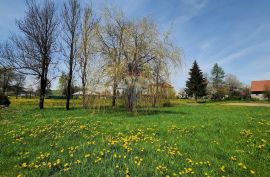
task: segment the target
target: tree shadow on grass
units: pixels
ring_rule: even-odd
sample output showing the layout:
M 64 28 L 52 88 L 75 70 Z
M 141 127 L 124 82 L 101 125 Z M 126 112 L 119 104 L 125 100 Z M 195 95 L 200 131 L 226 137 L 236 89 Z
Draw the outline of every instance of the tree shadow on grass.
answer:
M 43 111 L 48 112 L 52 112 L 56 111 L 58 113 L 63 113 L 66 115 L 73 115 L 78 113 L 79 114 L 89 114 L 104 115 L 117 116 L 121 115 L 121 116 L 125 115 L 127 116 L 131 116 L 152 115 L 170 114 L 179 115 L 184 115 L 189 114 L 186 112 L 169 109 L 163 108 L 164 107 L 156 108 L 138 108 L 133 112 L 128 112 L 126 108 L 123 106 L 119 106 L 114 108 L 110 106 L 101 106 L 99 107 L 85 109 L 81 107 L 74 107 L 67 111 L 65 108 L 66 107 L 47 107 L 42 110 Z

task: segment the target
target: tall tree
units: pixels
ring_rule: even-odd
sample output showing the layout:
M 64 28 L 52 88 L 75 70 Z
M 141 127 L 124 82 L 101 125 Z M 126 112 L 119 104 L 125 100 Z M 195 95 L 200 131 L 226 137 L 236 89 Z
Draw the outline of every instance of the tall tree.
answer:
M 153 62 L 158 63 L 158 60 L 161 60 L 161 63 L 172 63 L 176 64 L 181 60 L 180 55 L 178 48 L 173 47 L 173 45 L 167 41 L 162 41 L 160 34 L 155 23 L 149 19 L 145 18 L 141 20 L 136 22 L 130 22 L 127 29 L 127 39 L 124 45 L 124 60 L 123 65 L 125 69 L 124 72 L 125 73 L 124 82 L 126 86 L 125 92 L 126 100 L 126 106 L 131 113 L 134 109 L 137 98 L 138 92 L 143 87 L 140 83 L 144 80 L 148 80 L 147 75 L 147 70 L 153 66 Z
M 189 96 L 194 96 L 196 101 L 197 101 L 197 98 L 201 97 L 206 95 L 206 91 L 207 83 L 206 79 L 203 76 L 203 74 L 198 65 L 196 61 L 197 60 L 195 60 L 191 69 L 190 70 L 189 74 L 190 76 L 187 82 L 186 83 L 186 87 L 187 87 L 186 91 Z
M 219 67 L 217 63 L 215 64 L 214 65 L 211 71 L 211 77 L 213 85 L 216 88 L 221 87 L 224 81 L 225 74 L 224 70 L 220 67 Z
M 58 23 L 57 19 L 55 6 L 54 2 L 50 0 L 46 0 L 43 5 L 37 4 L 35 0 L 26 0 L 27 8 L 26 12 L 24 19 L 15 21 L 17 26 L 22 35 L 20 36 L 13 35 L 11 38 L 11 42 L 5 45 L 4 52 L 1 52 L 1 58 L 5 58 L 6 62 L 12 66 L 12 68 L 16 69 L 22 73 L 36 76 L 40 83 L 39 105 L 40 109 L 44 109 L 44 101 L 46 88 L 48 80 L 49 68 L 53 63 L 53 55 L 57 50 L 56 46 L 57 42 L 57 33 Z
M 86 92 L 87 88 L 88 79 L 89 67 L 92 58 L 97 51 L 96 40 L 95 30 L 98 24 L 98 20 L 95 18 L 92 7 L 91 6 L 87 6 L 84 10 L 83 20 L 81 25 L 82 33 L 80 41 L 79 57 L 78 59 L 80 74 L 82 84 L 83 104 L 83 108 L 87 108 Z
M 227 88 L 228 92 L 230 98 L 240 98 L 240 90 L 242 86 L 241 82 L 239 81 L 235 75 L 231 74 L 227 74 L 225 77 L 224 82 Z
M 73 74 L 76 62 L 78 55 L 78 44 L 80 31 L 79 30 L 80 26 L 81 12 L 81 7 L 78 0 L 67 0 L 69 1 L 64 3 L 64 8 L 62 12 L 63 20 L 63 27 L 64 35 L 63 39 L 65 44 L 66 50 L 66 51 L 65 55 L 68 67 L 67 89 L 66 102 L 66 110 L 70 110 L 70 103 L 71 91 Z
M 109 8 L 105 8 L 103 17 L 104 21 L 102 26 L 99 27 L 98 33 L 101 46 L 101 53 L 105 60 L 105 71 L 109 79 L 109 83 L 112 87 L 112 107 L 116 107 L 117 91 L 118 87 L 123 77 L 123 66 L 124 46 L 126 42 L 126 35 L 128 27 L 127 21 L 124 17 L 124 12 Z
M 211 79 L 212 83 L 211 83 L 214 89 L 215 89 L 215 93 L 212 96 L 212 98 L 219 100 L 223 98 L 224 98 L 224 97 L 226 93 L 227 92 L 225 87 L 224 86 L 224 81 L 225 73 L 223 69 L 216 63 L 213 67 L 211 71 Z
M 58 84 L 58 88 L 60 91 L 62 96 L 67 96 L 67 89 L 68 75 L 63 72 L 62 71 L 60 78 L 59 76 Z M 76 92 L 80 90 L 80 88 L 74 85 L 74 80 L 72 80 L 71 85 L 71 95 Z

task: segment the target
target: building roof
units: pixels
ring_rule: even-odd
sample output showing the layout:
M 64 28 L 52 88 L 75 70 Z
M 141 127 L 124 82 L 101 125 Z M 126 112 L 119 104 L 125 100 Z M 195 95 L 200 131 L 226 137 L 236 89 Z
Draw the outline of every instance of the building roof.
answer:
M 259 81 L 252 81 L 251 84 L 251 91 L 254 92 L 266 91 L 267 88 L 270 88 L 270 80 L 261 80 Z

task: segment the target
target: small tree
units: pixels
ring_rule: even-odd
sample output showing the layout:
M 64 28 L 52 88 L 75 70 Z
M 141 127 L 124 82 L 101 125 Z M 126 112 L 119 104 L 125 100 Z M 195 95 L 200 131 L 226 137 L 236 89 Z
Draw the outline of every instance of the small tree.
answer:
M 212 79 L 213 86 L 217 89 L 217 88 L 222 86 L 224 77 L 225 77 L 225 73 L 223 69 L 220 67 L 219 67 L 217 63 L 213 66 L 213 67 L 211 71 Z
M 14 85 L 16 89 L 15 94 L 16 94 L 16 98 L 17 100 L 19 94 L 23 89 L 23 85 L 24 87 L 26 77 L 22 74 L 21 73 L 17 73 L 15 76 L 14 81 Z
M 93 55 L 98 52 L 95 46 L 96 44 L 95 28 L 96 28 L 98 24 L 98 21 L 94 16 L 93 10 L 91 6 L 87 6 L 84 10 L 84 13 L 82 22 L 81 26 L 82 34 L 80 40 L 79 55 L 78 60 L 80 75 L 81 80 L 82 84 L 83 106 L 85 108 L 87 108 L 88 104 L 87 106 L 86 94 L 88 81 L 89 67 L 90 64 L 93 64 Z
M 216 99 L 220 99 L 224 96 L 226 92 L 226 88 L 222 87 L 224 86 L 224 80 L 225 74 L 224 70 L 220 67 L 219 67 L 217 63 L 213 66 L 213 67 L 211 71 L 211 78 L 213 87 L 216 91 L 216 93 L 212 95 L 212 98 Z
M 10 68 L 6 68 L 2 67 L 0 69 L 0 92 L 4 94 L 2 95 L 5 95 L 7 91 L 8 87 L 10 87 L 11 83 L 14 79 L 15 73 L 14 75 L 14 71 Z
M 58 87 L 61 92 L 62 97 L 63 96 L 67 96 L 68 92 L 68 75 L 64 73 L 63 72 L 59 78 L 58 83 Z M 81 90 L 76 86 L 74 84 L 74 80 L 71 81 L 70 94 L 72 98 L 72 94 L 73 94 L 78 91 Z
M 239 99 L 241 98 L 241 94 L 240 91 L 242 90 L 240 90 L 242 86 L 241 82 L 239 81 L 235 75 L 231 74 L 227 74 L 225 77 L 225 84 L 227 88 L 228 94 L 230 99 Z
M 196 101 L 198 97 L 201 97 L 206 95 L 206 88 L 207 84 L 206 80 L 203 76 L 203 74 L 200 69 L 196 61 L 196 59 L 193 64 L 192 68 L 191 68 L 189 73 L 190 77 L 186 83 L 186 87 L 187 87 L 186 91 L 189 96 L 194 96 Z

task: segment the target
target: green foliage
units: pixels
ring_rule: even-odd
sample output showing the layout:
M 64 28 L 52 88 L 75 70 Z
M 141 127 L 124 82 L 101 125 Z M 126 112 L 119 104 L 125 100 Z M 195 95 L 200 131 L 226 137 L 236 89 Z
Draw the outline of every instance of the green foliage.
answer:
M 7 96 L 1 95 L 0 96 L 0 105 L 2 105 L 8 107 L 10 104 L 9 98 Z
M 172 107 L 174 105 L 169 101 L 167 101 L 163 103 L 163 107 Z
M 63 72 L 59 78 L 58 84 L 58 88 L 60 91 L 62 96 L 66 96 L 67 94 L 67 89 L 68 75 L 64 73 Z M 71 84 L 71 94 L 72 94 L 79 91 L 80 89 L 79 87 L 74 85 L 74 81 L 72 79 Z
M 204 79 L 203 74 L 200 69 L 196 61 L 194 61 L 192 68 L 191 68 L 189 73 L 190 77 L 186 83 L 186 88 L 187 86 L 186 92 L 189 96 L 193 96 L 194 95 L 196 100 L 199 97 L 205 96 L 206 94 L 206 90 L 207 82 L 205 78 Z
M 217 63 L 213 66 L 213 67 L 211 71 L 211 74 L 212 82 L 215 88 L 222 86 L 222 85 L 224 82 L 225 73 L 223 69 L 220 67 L 219 67 Z

